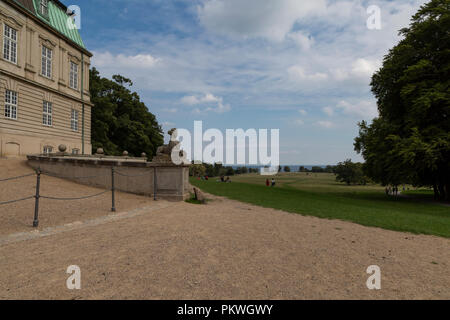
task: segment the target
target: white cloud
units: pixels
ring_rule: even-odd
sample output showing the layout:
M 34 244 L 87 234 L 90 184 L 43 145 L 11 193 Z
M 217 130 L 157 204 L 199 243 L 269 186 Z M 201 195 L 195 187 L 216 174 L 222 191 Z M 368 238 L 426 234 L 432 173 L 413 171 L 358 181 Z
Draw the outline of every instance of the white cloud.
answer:
M 296 21 L 304 17 L 323 13 L 326 9 L 326 0 L 320 0 L 309 1 L 289 0 L 205 0 L 197 9 L 200 21 L 208 30 L 219 33 L 240 37 L 263 37 L 275 41 L 282 41 L 291 30 Z
M 189 105 L 189 106 L 210 104 L 215 104 L 214 107 L 209 106 L 204 109 L 203 112 L 207 112 L 211 111 L 219 113 L 223 113 L 227 112 L 231 110 L 231 106 L 223 103 L 223 98 L 214 95 L 210 93 L 206 93 L 205 95 L 199 96 L 192 95 L 183 97 L 180 101 L 183 104 Z M 192 111 L 195 113 L 200 113 L 203 111 L 199 108 L 196 108 Z
M 128 56 L 123 54 L 114 55 L 109 52 L 94 52 L 92 64 L 98 67 L 104 67 L 113 66 L 117 68 L 140 68 L 147 69 L 153 67 L 161 60 L 152 56 L 153 55 L 145 54 L 132 55 Z
M 297 125 L 301 126 L 304 125 L 304 121 L 301 119 L 296 119 L 295 121 L 294 119 L 294 124 Z
M 381 66 L 381 62 L 377 60 L 371 60 L 360 58 L 355 61 L 352 65 L 352 69 L 351 71 L 353 75 L 367 77 L 371 77 Z
M 320 81 L 328 79 L 328 75 L 325 73 L 319 72 L 307 73 L 303 67 L 298 65 L 295 65 L 288 68 L 288 73 L 293 80 L 297 80 L 304 81 L 302 80 L 311 81 Z
M 288 34 L 287 37 L 295 42 L 302 50 L 306 51 L 310 50 L 314 43 L 314 38 L 308 34 L 305 33 L 301 31 L 296 31 L 298 32 L 293 32 Z
M 331 107 L 324 107 L 322 110 L 324 113 L 331 117 L 332 116 L 334 115 L 334 109 Z
M 347 69 L 343 68 L 339 68 L 333 69 L 330 72 L 335 80 L 341 81 L 345 80 L 354 79 L 359 82 L 362 79 L 370 80 L 372 76 L 382 65 L 380 60 L 376 60 L 365 58 L 358 58 L 350 64 Z
M 167 113 L 177 113 L 178 111 L 178 109 L 176 108 L 165 108 L 161 111 L 163 111 Z
M 343 100 L 338 103 L 337 108 L 341 110 L 345 114 L 350 116 L 354 116 L 370 120 L 378 116 L 378 110 L 375 101 L 362 100 L 350 102 Z
M 316 124 L 321 127 L 328 129 L 333 127 L 334 125 L 334 123 L 330 121 L 318 121 Z
M 305 116 L 306 114 L 307 116 L 307 111 L 303 109 L 301 109 L 297 111 L 300 113 L 300 114 Z

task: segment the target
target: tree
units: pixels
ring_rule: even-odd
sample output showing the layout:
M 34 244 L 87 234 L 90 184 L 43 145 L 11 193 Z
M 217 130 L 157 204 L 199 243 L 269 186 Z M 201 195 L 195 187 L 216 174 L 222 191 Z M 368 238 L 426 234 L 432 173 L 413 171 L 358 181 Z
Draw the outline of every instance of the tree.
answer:
M 377 100 L 379 115 L 371 124 L 360 122 L 360 134 L 355 140 L 355 150 L 361 153 L 366 161 L 364 168 L 365 173 L 376 182 L 397 185 L 404 183 L 411 183 L 417 186 L 433 186 L 436 199 L 450 199 L 450 32 L 450 2 L 446 0 L 432 0 L 421 8 L 413 17 L 410 26 L 399 31 L 403 38 L 385 57 L 382 68 L 373 76 L 371 84 L 372 90 Z
M 148 109 L 144 103 L 140 101 L 140 97 L 136 92 L 132 92 L 129 88 L 133 85 L 132 81 L 119 75 L 113 75 L 113 81 L 102 77 L 94 67 L 90 72 L 90 88 L 91 102 L 95 105 L 92 109 L 92 142 L 94 153 L 97 148 L 102 147 L 107 155 L 121 155 L 124 150 L 128 151 L 130 155 L 139 156 L 144 152 L 150 157 L 154 156 L 158 147 L 164 143 L 162 130 L 155 117 Z
M 225 175 L 230 176 L 234 176 L 235 174 L 235 172 L 233 168 L 231 167 L 227 167 L 225 168 L 226 170 Z
M 340 182 L 344 182 L 348 185 L 359 183 L 361 184 L 365 184 L 365 181 L 361 163 L 354 163 L 349 159 L 344 162 L 340 162 L 334 169 L 334 173 L 336 176 L 336 180 Z
M 324 170 L 324 172 L 329 173 L 333 173 L 334 171 L 334 166 L 328 165 Z
M 285 166 L 284 168 L 284 172 L 288 173 L 291 172 L 291 168 L 289 166 Z
M 324 171 L 324 169 L 322 167 L 318 166 L 313 166 L 311 170 L 313 173 L 323 173 Z
M 206 169 L 204 165 L 202 164 L 192 164 L 189 169 L 190 176 L 197 177 L 202 177 L 206 175 Z

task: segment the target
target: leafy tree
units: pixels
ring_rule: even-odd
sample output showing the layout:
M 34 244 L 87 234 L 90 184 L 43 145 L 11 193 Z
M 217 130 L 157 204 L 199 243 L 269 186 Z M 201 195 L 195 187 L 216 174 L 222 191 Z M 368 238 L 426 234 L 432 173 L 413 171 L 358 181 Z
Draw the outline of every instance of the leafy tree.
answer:
M 285 166 L 284 168 L 284 172 L 288 173 L 291 172 L 291 168 L 289 166 Z
M 329 173 L 333 173 L 334 171 L 334 166 L 328 165 L 324 170 L 324 172 Z
M 189 169 L 189 172 L 190 176 L 199 177 L 201 177 L 207 175 L 206 173 L 206 169 L 204 165 L 202 164 L 192 164 Z
M 144 103 L 140 101 L 140 97 L 136 92 L 132 92 L 129 88 L 133 85 L 132 81 L 119 75 L 115 75 L 112 80 L 101 77 L 97 70 L 94 67 L 90 72 L 90 90 L 91 100 L 94 105 L 92 109 L 92 142 L 94 153 L 97 148 L 102 147 L 107 155 L 121 155 L 124 150 L 128 151 L 131 155 L 138 156 L 144 151 L 150 158 L 155 155 L 158 147 L 164 143 L 162 130 L 155 117 L 148 109 Z
M 365 184 L 365 181 L 361 163 L 353 163 L 350 159 L 340 163 L 334 168 L 334 172 L 336 176 L 336 180 L 340 182 L 344 182 L 348 185 L 360 183 L 358 184 Z
M 235 174 L 235 172 L 233 168 L 231 167 L 226 167 L 226 171 L 225 175 L 228 176 L 234 176 Z
M 423 6 L 413 17 L 410 26 L 399 31 L 403 38 L 385 57 L 382 68 L 373 76 L 371 86 L 377 101 L 380 116 L 369 125 L 364 121 L 360 123 L 360 134 L 355 140 L 355 150 L 361 153 L 366 161 L 364 168 L 366 174 L 376 182 L 397 185 L 405 183 L 411 183 L 417 186 L 433 186 L 436 198 L 450 200 L 450 31 L 450 0 L 433 0 Z

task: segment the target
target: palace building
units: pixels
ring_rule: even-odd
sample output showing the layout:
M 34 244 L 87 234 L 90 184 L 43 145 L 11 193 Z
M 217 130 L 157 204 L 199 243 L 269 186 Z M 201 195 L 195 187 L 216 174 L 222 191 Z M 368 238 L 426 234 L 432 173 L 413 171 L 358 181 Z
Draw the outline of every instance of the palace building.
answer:
M 89 93 L 89 71 L 91 54 L 86 48 L 65 5 L 57 0 L 0 0 L 0 157 L 13 157 L 57 152 L 60 144 L 67 146 L 67 152 L 74 154 L 91 154 L 91 105 Z

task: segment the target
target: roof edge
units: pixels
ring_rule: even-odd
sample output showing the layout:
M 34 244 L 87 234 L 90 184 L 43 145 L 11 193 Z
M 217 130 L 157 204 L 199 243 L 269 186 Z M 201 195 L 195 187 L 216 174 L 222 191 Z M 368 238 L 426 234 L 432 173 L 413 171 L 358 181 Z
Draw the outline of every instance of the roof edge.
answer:
M 31 18 L 40 25 L 56 34 L 65 40 L 83 53 L 87 55 L 88 57 L 92 57 L 94 55 L 90 51 L 85 48 L 81 46 L 65 35 L 50 25 L 44 22 L 37 16 L 32 12 L 25 8 L 14 0 L 3 0 L 8 4 L 26 15 Z M 65 7 L 67 11 L 67 8 L 64 4 L 57 0 L 52 0 L 56 3 L 62 8 Z

